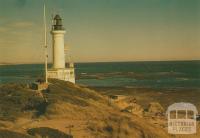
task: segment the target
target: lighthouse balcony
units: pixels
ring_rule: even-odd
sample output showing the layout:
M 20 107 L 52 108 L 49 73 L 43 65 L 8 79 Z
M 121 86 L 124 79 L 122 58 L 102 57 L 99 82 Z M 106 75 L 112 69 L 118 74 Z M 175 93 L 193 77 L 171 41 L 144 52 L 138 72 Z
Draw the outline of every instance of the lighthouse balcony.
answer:
M 74 68 L 67 68 L 63 69 L 52 69 L 48 70 L 47 76 L 48 78 L 52 78 L 61 80 L 68 81 L 74 83 L 75 83 L 75 79 Z

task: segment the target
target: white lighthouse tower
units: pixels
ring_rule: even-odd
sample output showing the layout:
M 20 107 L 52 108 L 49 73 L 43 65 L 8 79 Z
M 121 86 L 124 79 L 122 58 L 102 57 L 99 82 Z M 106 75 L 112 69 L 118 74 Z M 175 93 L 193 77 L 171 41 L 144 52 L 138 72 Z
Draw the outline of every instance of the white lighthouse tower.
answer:
M 47 77 L 50 78 L 61 79 L 59 80 L 69 81 L 73 83 L 75 83 L 75 78 L 74 67 L 73 63 L 66 63 L 65 60 L 65 55 L 64 40 L 64 36 L 66 32 L 64 28 L 63 29 L 62 21 L 61 17 L 57 14 L 54 18 L 51 32 L 52 36 L 52 41 L 53 59 L 53 64 L 52 68 L 48 70 Z
M 66 32 L 62 26 L 62 20 L 59 15 L 56 15 L 54 18 L 54 25 L 52 26 L 52 30 L 51 32 L 52 36 L 53 52 L 53 68 L 57 69 L 61 69 L 65 68 L 65 63 L 64 46 L 64 35 Z

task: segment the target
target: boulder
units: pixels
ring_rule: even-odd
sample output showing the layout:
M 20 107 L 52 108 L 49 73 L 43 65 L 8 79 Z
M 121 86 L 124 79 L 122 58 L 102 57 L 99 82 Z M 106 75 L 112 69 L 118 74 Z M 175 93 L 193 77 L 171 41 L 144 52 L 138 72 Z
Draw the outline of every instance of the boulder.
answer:
M 149 113 L 156 116 L 163 115 L 164 113 L 164 109 L 161 105 L 161 104 L 157 102 L 153 102 L 149 104 L 148 111 Z
M 121 111 L 126 112 L 127 112 L 131 113 L 135 115 L 137 115 L 141 117 L 143 116 L 144 110 L 139 104 L 133 103 L 135 104 L 130 104 L 132 105 L 128 106 Z

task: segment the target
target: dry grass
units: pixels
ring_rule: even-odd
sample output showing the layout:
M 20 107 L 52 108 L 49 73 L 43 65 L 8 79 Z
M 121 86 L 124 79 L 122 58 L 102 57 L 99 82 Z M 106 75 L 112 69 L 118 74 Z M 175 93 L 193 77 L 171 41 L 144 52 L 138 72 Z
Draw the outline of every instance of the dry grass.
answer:
M 57 135 L 61 134 L 66 135 L 69 130 L 69 126 L 73 126 L 72 131 L 72 136 L 80 138 L 84 137 L 99 138 L 162 138 L 171 137 L 167 133 L 166 128 L 162 127 L 160 122 L 156 120 L 151 118 L 152 117 L 147 118 L 139 117 L 130 113 L 124 113 L 114 106 L 109 106 L 107 97 L 93 90 L 67 82 L 56 80 L 50 80 L 49 90 L 43 92 L 43 97 L 39 96 L 33 91 L 29 90 L 23 86 L 15 85 L 8 85 L 0 86 L 0 97 L 1 95 L 0 104 L 0 108 L 3 113 L 0 113 L 1 117 L 1 128 L 6 128 L 11 130 L 14 126 L 18 132 L 22 133 L 27 135 L 26 129 L 36 132 L 36 131 L 41 133 L 40 136 L 43 134 L 48 132 L 56 135 L 57 131 L 62 131 Z M 14 117 L 13 122 L 7 118 Z M 7 126 L 8 122 L 2 120 L 6 120 L 10 122 L 9 127 Z M 7 111 L 6 108 L 11 108 Z M 34 121 L 35 118 L 39 121 Z M 30 123 L 25 123 L 29 121 Z M 29 113 L 29 116 L 26 115 Z M 2 107 L 6 107 L 5 109 Z M 22 122 L 24 122 L 22 126 Z

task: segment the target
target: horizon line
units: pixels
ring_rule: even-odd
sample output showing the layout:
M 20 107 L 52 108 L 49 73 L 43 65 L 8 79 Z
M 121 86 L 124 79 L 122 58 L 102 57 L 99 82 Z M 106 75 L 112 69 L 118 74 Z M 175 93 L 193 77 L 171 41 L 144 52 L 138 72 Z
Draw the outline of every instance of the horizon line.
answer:
M 200 61 L 200 59 L 191 59 L 193 60 L 189 59 L 191 60 L 134 60 L 136 61 L 132 60 L 116 61 L 83 61 L 73 62 L 76 63 L 113 63 L 117 62 L 115 63 L 120 62 L 177 62 L 192 61 Z M 17 65 L 28 64 L 26 65 L 31 64 L 45 64 L 42 62 L 34 62 L 30 63 L 24 62 L 18 62 L 14 63 L 10 62 L 11 63 L 7 62 L 0 62 L 0 65 Z M 48 64 L 50 64 L 53 62 L 48 62 Z M 67 61 L 66 63 L 68 63 Z

